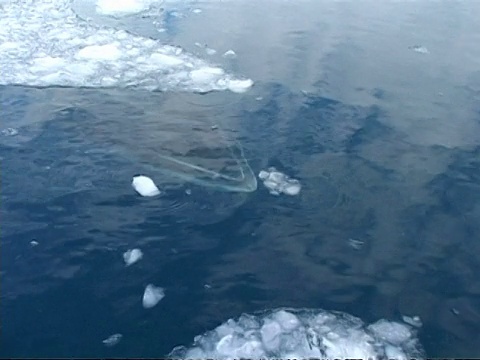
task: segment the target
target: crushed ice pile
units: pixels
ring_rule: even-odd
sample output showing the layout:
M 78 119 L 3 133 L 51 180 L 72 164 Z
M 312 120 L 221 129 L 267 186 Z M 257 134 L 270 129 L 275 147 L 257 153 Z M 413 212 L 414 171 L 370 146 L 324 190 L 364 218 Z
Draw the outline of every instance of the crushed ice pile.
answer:
M 279 309 L 254 315 L 243 314 L 238 320 L 231 319 L 211 331 L 195 337 L 193 347 L 178 346 L 167 357 L 197 359 L 203 358 L 228 359 L 246 358 L 251 359 L 268 358 L 299 359 L 312 358 L 335 359 L 408 359 L 412 358 L 419 359 L 425 354 L 416 336 L 416 331 L 407 325 L 382 320 L 367 326 L 359 319 L 345 313 L 314 310 Z
M 184 52 L 181 48 L 164 45 L 152 39 L 134 35 L 123 30 L 98 25 L 79 19 L 71 8 L 71 0 L 12 0 L 2 2 L 0 8 L 0 85 L 19 85 L 45 87 L 50 86 L 85 87 L 134 87 L 152 91 L 157 90 L 176 90 L 197 91 L 230 90 L 236 92 L 244 92 L 254 84 L 250 79 L 237 79 L 226 73 L 223 69 L 212 66 L 202 60 Z M 124 1 L 102 0 L 97 2 L 96 10 L 106 14 L 135 14 L 151 4 L 155 0 L 128 0 Z
M 298 195 L 301 189 L 301 185 L 299 181 L 295 179 L 290 178 L 286 175 L 278 171 L 275 167 L 270 167 L 267 171 L 263 170 L 258 175 L 261 180 L 263 180 L 263 184 L 267 187 L 272 195 L 278 195 L 282 193 L 289 195 Z
M 160 194 L 160 191 L 152 179 L 146 176 L 140 175 L 136 176 L 134 176 L 132 182 L 132 186 L 141 196 L 150 197 L 155 196 Z

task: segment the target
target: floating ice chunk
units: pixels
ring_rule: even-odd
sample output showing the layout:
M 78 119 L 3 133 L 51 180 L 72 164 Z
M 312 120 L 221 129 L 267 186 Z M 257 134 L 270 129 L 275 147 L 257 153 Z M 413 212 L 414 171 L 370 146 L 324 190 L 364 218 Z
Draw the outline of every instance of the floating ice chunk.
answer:
M 197 14 L 202 12 L 202 10 L 197 8 L 195 9 L 193 9 L 192 12 Z
M 217 51 L 214 49 L 206 47 L 205 50 L 207 54 L 208 55 L 212 55 L 216 54 Z
M 271 320 L 265 322 L 260 331 L 262 341 L 264 347 L 268 350 L 278 348 L 280 339 L 280 334 L 282 333 L 282 329 L 280 325 L 275 321 L 269 321 Z
M 230 319 L 213 330 L 195 337 L 193 345 L 189 348 L 181 346 L 174 349 L 167 357 L 172 358 L 210 358 L 221 359 L 244 358 L 286 358 L 291 359 L 320 358 L 339 359 L 354 358 L 371 359 L 392 358 L 398 359 L 409 358 L 422 358 L 423 350 L 416 336 L 415 330 L 404 327 L 400 324 L 390 322 L 383 320 L 374 326 L 367 326 L 359 319 L 344 313 L 334 312 L 328 312 L 321 310 L 307 310 L 282 309 L 268 311 L 253 315 L 242 314 L 238 320 Z M 408 336 L 391 336 L 390 330 L 397 335 L 400 328 L 402 333 L 406 328 Z
M 97 0 L 97 4 L 96 9 L 97 12 L 106 15 L 122 15 L 133 14 L 141 12 L 147 10 L 150 6 L 156 0 Z
M 224 73 L 223 69 L 214 67 L 204 67 L 191 71 L 190 74 L 191 79 L 195 81 L 196 82 L 206 83 L 214 81 L 224 74 Z
M 291 331 L 298 327 L 300 324 L 300 322 L 297 317 L 293 314 L 284 310 L 280 310 L 274 314 L 274 318 L 280 325 L 283 329 L 287 331 Z
M 272 167 L 267 170 L 269 171 L 261 170 L 258 176 L 263 181 L 264 185 L 269 190 L 270 194 L 274 195 L 278 195 L 282 193 L 293 196 L 299 194 L 301 189 L 301 185 L 299 181 L 295 179 L 290 178 L 286 175 L 278 171 L 273 167 Z
M 123 337 L 122 334 L 117 333 L 110 336 L 104 340 L 102 341 L 105 345 L 110 347 L 114 346 L 119 343 L 122 337 Z
M 424 46 L 416 45 L 410 47 L 412 50 L 418 53 L 427 54 L 429 54 L 429 50 Z
M 141 250 L 136 248 L 126 251 L 123 255 L 123 257 L 127 267 L 128 266 L 129 266 L 140 260 L 143 256 L 143 254 Z
M 223 55 L 223 57 L 229 58 L 233 58 L 236 57 L 236 53 L 232 50 L 230 50 L 226 51 Z
M 142 302 L 144 308 L 151 308 L 158 304 L 158 302 L 164 298 L 165 294 L 164 289 L 160 287 L 155 287 L 154 285 L 150 284 L 145 288 L 145 289 Z
M 350 238 L 348 240 L 350 246 L 356 250 L 360 250 L 363 246 L 364 245 L 364 241 L 356 239 Z
M 242 80 L 234 80 L 234 79 L 228 81 L 228 89 L 233 92 L 238 93 L 243 93 L 247 91 L 252 87 L 253 83 L 254 82 L 250 79 Z
M 411 332 L 409 328 L 403 324 L 397 323 L 389 322 L 385 320 L 380 320 L 374 324 L 370 325 L 369 328 L 376 336 L 387 341 L 391 344 L 396 345 L 407 342 L 411 336 Z
M 104 45 L 94 45 L 86 46 L 79 50 L 76 56 L 79 59 L 106 60 L 113 61 L 119 59 L 122 55 L 122 53 L 116 44 L 108 44 Z
M 135 190 L 142 196 L 151 197 L 151 196 L 155 196 L 160 194 L 160 191 L 155 184 L 152 179 L 146 176 L 140 175 L 133 177 L 132 185 Z
M 408 324 L 415 327 L 420 327 L 422 326 L 422 322 L 419 316 L 415 316 L 411 317 L 405 315 L 403 316 L 402 317 L 403 321 Z
M 40 245 L 39 244 L 37 241 L 33 240 L 30 242 L 30 245 L 33 247 Z
M 6 128 L 1 131 L 2 135 L 7 136 L 14 136 L 18 134 L 18 130 L 14 128 Z

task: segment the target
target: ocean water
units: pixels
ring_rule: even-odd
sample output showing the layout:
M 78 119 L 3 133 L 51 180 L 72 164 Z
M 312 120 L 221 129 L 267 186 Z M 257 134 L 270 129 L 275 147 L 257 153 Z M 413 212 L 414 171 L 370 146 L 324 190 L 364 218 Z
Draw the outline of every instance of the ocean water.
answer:
M 0 170 L 1 174 L 0 203 L 0 357 L 161 357 L 184 345 L 175 355 L 207 354 L 209 345 L 221 354 L 249 343 L 281 356 L 276 327 L 280 323 L 286 343 L 311 327 L 316 318 L 327 316 L 323 349 L 335 350 L 340 337 L 346 353 L 371 354 L 367 334 L 411 355 L 471 357 L 480 355 L 480 72 L 480 6 L 473 2 L 445 2 L 215 1 L 123 1 L 134 6 L 121 11 L 117 2 L 87 0 L 37 1 L 0 1 Z M 271 168 L 299 182 L 301 189 L 297 195 L 275 194 L 258 175 Z M 132 178 L 139 173 L 151 177 L 162 193 L 156 197 L 141 197 L 132 186 Z M 153 308 L 141 306 L 145 289 L 148 284 L 163 288 L 165 296 Z M 127 267 L 122 254 L 137 247 L 144 257 Z M 402 324 L 410 343 L 400 341 L 402 331 L 384 324 Z M 403 317 L 419 316 L 422 326 L 410 326 Z M 104 344 L 112 334 L 122 334 L 117 344 Z M 296 320 L 275 310 L 287 307 Z M 185 350 L 195 342 L 197 354 Z M 311 339 L 309 349 L 321 346 Z M 296 324 L 286 331 L 288 320 Z

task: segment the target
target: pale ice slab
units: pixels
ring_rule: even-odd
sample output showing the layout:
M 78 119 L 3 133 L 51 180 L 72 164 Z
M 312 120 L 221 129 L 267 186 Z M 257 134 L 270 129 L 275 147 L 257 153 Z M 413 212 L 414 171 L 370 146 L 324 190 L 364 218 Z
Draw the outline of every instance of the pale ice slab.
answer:
M 194 342 L 190 347 L 178 346 L 168 356 L 175 358 L 210 358 L 221 359 L 244 358 L 254 359 L 265 358 L 326 358 L 333 359 L 360 358 L 365 359 L 394 358 L 398 359 L 423 358 L 423 349 L 416 336 L 416 331 L 409 326 L 383 320 L 369 326 L 365 325 L 361 320 L 345 313 L 303 309 L 278 309 L 255 314 L 243 314 L 237 319 L 230 319 L 213 330 L 195 337 Z
M 284 174 L 278 171 L 275 167 L 271 167 L 267 170 L 262 170 L 257 176 L 262 180 L 264 184 L 272 195 L 278 195 L 282 193 L 293 196 L 299 194 L 301 189 L 301 185 L 299 181 L 291 178 Z
M 164 289 L 160 287 L 157 287 L 151 284 L 149 284 L 145 289 L 142 301 L 143 307 L 147 309 L 153 307 L 158 304 L 158 302 L 164 298 L 165 294 Z
M 146 176 L 140 175 L 133 177 L 132 184 L 133 188 L 142 196 L 149 197 L 155 196 L 160 194 L 160 191 L 152 179 Z
M 127 267 L 142 259 L 143 255 L 142 251 L 139 249 L 135 248 L 127 251 L 123 254 L 123 258 Z
M 245 91 L 254 83 L 250 80 L 236 78 L 222 71 L 211 71 L 212 67 L 205 61 L 185 52 L 181 48 L 162 44 L 156 40 L 134 35 L 125 31 L 85 21 L 78 17 L 72 9 L 70 0 L 17 0 L 3 2 L 0 14 L 0 85 L 19 85 L 43 87 L 55 86 L 99 88 L 103 87 L 136 88 L 153 91 L 157 90 L 164 91 L 172 90 L 205 92 L 219 90 Z M 96 5 L 101 11 L 109 13 L 127 13 L 141 11 L 150 4 L 150 0 L 99 0 Z

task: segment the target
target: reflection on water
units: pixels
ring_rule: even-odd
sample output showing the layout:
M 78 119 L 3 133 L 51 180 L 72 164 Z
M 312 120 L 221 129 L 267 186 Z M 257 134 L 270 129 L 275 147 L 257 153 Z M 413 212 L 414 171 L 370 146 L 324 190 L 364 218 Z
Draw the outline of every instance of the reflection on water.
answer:
M 369 322 L 418 315 L 424 324 L 419 335 L 429 357 L 479 355 L 480 313 L 479 251 L 480 217 L 480 98 L 479 75 L 480 43 L 476 3 L 349 3 L 305 2 L 299 4 L 262 2 L 207 2 L 200 13 L 177 20 L 178 32 L 157 34 L 196 52 L 195 42 L 206 44 L 220 54 L 231 48 L 239 55 L 234 59 L 210 58 L 255 80 L 257 85 L 244 95 L 218 93 L 203 95 L 138 93 L 95 90 L 0 88 L 6 127 L 18 128 L 17 136 L 1 136 L 2 178 L 2 295 L 10 310 L 2 314 L 6 324 L 15 322 L 15 336 L 5 331 L 9 352 L 26 354 L 102 355 L 101 339 L 121 331 L 127 348 L 109 349 L 105 356 L 156 356 L 168 353 L 176 344 L 190 344 L 193 337 L 241 313 L 286 306 L 342 310 Z M 166 152 L 196 161 L 234 179 L 242 179 L 237 170 L 248 162 L 252 171 L 236 184 L 252 191 L 255 174 L 270 165 L 302 182 L 302 191 L 296 197 L 272 196 L 261 186 L 253 193 L 227 193 L 162 174 L 157 154 Z M 146 172 L 166 193 L 152 201 L 137 197 L 130 188 L 131 175 Z M 138 302 L 145 284 L 152 282 L 166 287 L 166 296 L 156 312 L 144 314 Z M 126 272 L 120 255 L 130 247 L 140 247 L 146 256 L 132 272 Z M 69 306 L 51 308 L 61 300 L 76 305 L 68 293 L 89 305 L 75 310 L 92 324 L 71 317 L 66 330 L 62 315 L 73 312 Z M 43 339 L 48 319 L 51 329 L 64 335 L 61 347 Z M 428 54 L 411 51 L 414 45 L 426 46 Z M 40 317 L 34 330 L 25 325 Z M 34 238 L 40 243 L 33 250 L 28 243 Z M 185 138 L 187 129 L 199 137 Z M 236 146 L 242 144 L 244 163 Z

